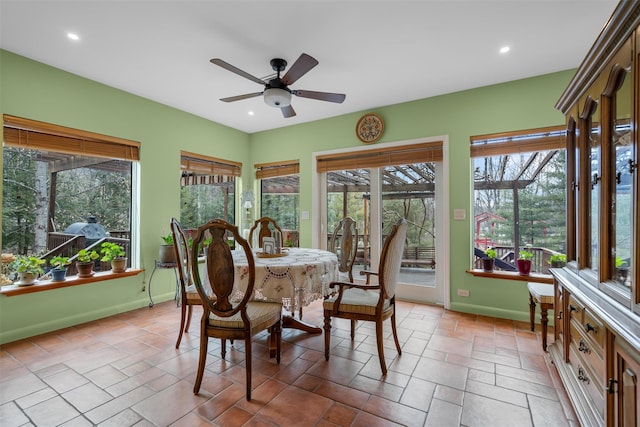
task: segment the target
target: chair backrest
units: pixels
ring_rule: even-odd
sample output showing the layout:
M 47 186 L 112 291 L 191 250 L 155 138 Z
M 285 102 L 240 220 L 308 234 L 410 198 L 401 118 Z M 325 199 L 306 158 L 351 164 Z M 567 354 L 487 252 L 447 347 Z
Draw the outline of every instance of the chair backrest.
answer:
M 188 245 L 188 240 L 180 223 L 176 218 L 172 218 L 171 223 L 171 229 L 173 237 L 173 246 L 175 251 L 180 285 L 181 289 L 181 293 L 184 293 L 187 287 L 191 285 L 192 281 L 191 274 L 190 249 Z
M 347 273 L 350 282 L 353 282 L 352 268 L 357 254 L 358 232 L 355 221 L 350 217 L 345 217 L 339 222 L 334 231 L 330 240 L 329 250 L 337 255 L 338 261 L 338 271 L 341 273 Z
M 204 308 L 221 317 L 229 317 L 241 311 L 243 312 L 242 317 L 246 324 L 248 321 L 244 313 L 247 304 L 253 293 L 255 278 L 255 262 L 251 248 L 246 240 L 240 235 L 236 226 L 220 219 L 214 219 L 198 228 L 194 237 L 191 255 L 191 265 L 193 281 L 204 304 Z M 248 264 L 248 283 L 243 297 L 240 302 L 234 301 L 234 276 L 235 272 L 232 252 L 227 239 L 227 232 L 234 237 L 236 248 L 244 251 Z M 206 286 L 203 282 L 197 256 L 203 249 L 203 242 L 210 235 L 211 241 L 205 249 Z M 210 286 L 211 294 L 207 293 L 205 289 Z
M 380 284 L 386 299 L 394 297 L 402 260 L 408 225 L 406 219 L 400 219 L 393 227 L 390 233 L 385 240 L 383 245 L 378 273 Z
M 257 247 L 262 247 L 263 239 L 265 237 L 272 237 L 272 230 L 277 230 L 282 234 L 281 228 L 277 225 L 276 221 L 269 217 L 263 217 L 256 220 L 250 230 L 249 241 L 251 245 L 257 245 Z M 254 241 L 254 232 L 255 234 L 257 229 L 257 235 Z M 281 243 L 284 245 L 284 242 Z

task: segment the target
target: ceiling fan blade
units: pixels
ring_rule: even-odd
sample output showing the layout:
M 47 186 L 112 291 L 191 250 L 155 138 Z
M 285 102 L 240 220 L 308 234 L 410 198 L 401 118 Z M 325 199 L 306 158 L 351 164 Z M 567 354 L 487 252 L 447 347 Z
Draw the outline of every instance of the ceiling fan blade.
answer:
M 319 63 L 315 58 L 314 58 L 307 54 L 303 53 L 289 69 L 281 80 L 285 85 L 291 85 Z
M 289 105 L 285 107 L 281 107 L 282 115 L 283 113 L 284 118 L 289 118 L 297 115 L 291 105 Z
M 265 85 L 268 83 L 238 68 L 218 58 L 210 59 L 210 62 L 223 68 L 236 74 L 246 78 L 259 84 Z
M 292 94 L 301 97 L 319 100 L 337 103 L 341 103 L 345 100 L 346 96 L 345 94 L 333 93 L 312 91 L 302 90 L 291 90 Z
M 234 96 L 225 98 L 221 98 L 220 100 L 224 102 L 232 102 L 236 101 L 255 97 L 259 96 L 263 94 L 263 92 L 254 92 L 256 93 L 251 93 L 247 94 Z

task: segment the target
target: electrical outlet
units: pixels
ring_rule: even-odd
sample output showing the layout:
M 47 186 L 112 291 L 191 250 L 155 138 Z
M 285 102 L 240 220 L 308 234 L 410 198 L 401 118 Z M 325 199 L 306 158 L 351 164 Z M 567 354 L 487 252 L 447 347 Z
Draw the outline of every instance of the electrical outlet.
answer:
M 463 289 L 458 289 L 457 294 L 459 296 L 465 297 L 469 297 L 470 293 L 469 290 Z

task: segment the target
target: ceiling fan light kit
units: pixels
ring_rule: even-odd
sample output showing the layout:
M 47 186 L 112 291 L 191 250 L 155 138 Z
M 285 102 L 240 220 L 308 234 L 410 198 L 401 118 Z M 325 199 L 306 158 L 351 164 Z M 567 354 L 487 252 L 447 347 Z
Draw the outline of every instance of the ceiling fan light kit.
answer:
M 278 88 L 267 88 L 263 93 L 264 101 L 268 106 L 279 108 L 289 106 L 291 103 L 292 93 L 284 89 Z
M 260 79 L 218 58 L 211 59 L 210 62 L 245 78 L 264 86 L 263 92 L 258 92 L 223 98 L 220 101 L 227 102 L 232 102 L 255 97 L 262 95 L 265 103 L 270 106 L 281 109 L 282 114 L 286 118 L 292 117 L 296 115 L 295 111 L 291 105 L 291 101 L 292 95 L 305 98 L 338 103 L 342 103 L 346 97 L 344 94 L 312 91 L 304 90 L 291 90 L 288 86 L 294 83 L 314 67 L 318 65 L 318 61 L 309 55 L 303 53 L 289 69 L 285 75 L 281 78 L 280 73 L 284 71 L 287 65 L 287 61 L 280 58 L 275 58 L 270 61 L 271 68 L 277 72 L 277 76 L 267 81 Z

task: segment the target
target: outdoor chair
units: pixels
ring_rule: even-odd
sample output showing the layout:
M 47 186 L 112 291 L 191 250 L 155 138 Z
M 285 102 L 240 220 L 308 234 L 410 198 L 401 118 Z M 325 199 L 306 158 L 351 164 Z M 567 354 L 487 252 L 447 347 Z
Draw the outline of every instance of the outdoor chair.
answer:
M 331 321 L 333 317 L 351 319 L 351 340 L 354 336 L 355 322 L 361 320 L 375 322 L 376 338 L 380 364 L 383 375 L 388 373 L 384 356 L 383 333 L 383 321 L 389 318 L 398 355 L 402 355 L 396 329 L 395 306 L 395 292 L 400 269 L 407 230 L 407 222 L 404 218 L 397 222 L 384 242 L 379 265 L 378 272 L 364 271 L 360 274 L 367 275 L 367 283 L 363 285 L 344 282 L 333 282 L 328 286 L 332 287 L 339 286 L 338 293 L 323 301 L 324 317 L 325 359 L 329 361 L 331 330 Z M 377 275 L 379 284 L 370 284 L 371 275 Z

